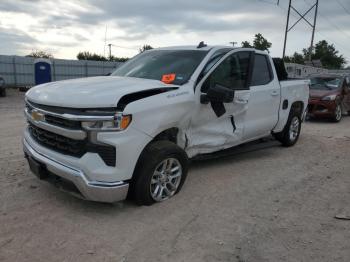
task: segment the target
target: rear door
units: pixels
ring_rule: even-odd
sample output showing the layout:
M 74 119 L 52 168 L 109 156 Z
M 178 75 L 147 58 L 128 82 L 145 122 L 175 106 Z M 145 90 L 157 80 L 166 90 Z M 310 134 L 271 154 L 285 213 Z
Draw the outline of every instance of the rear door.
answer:
M 278 117 L 281 95 L 280 85 L 275 72 L 271 58 L 263 52 L 256 51 L 255 55 L 253 73 L 250 89 L 249 107 L 248 107 L 245 119 L 245 127 L 244 140 L 250 140 L 267 135 L 272 131 L 278 121 Z

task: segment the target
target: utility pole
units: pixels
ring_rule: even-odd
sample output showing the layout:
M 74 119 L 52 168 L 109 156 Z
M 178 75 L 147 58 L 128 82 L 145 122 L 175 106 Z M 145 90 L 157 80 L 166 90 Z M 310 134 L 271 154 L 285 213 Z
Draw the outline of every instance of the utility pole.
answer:
M 315 14 L 314 17 L 313 29 L 312 34 L 311 43 L 309 53 L 309 60 L 311 63 L 312 59 L 312 53 L 313 49 L 314 37 L 316 25 L 317 19 L 318 8 L 318 4 L 319 0 L 316 0 Z
M 232 41 L 234 42 L 228 42 L 233 45 L 233 47 L 238 43 L 236 42 Z
M 112 44 L 108 44 L 109 50 L 109 59 L 110 61 L 112 56 L 111 49 Z
M 283 59 L 285 56 L 286 48 L 288 33 L 302 20 L 304 20 L 312 29 L 312 35 L 309 53 L 309 59 L 311 62 L 313 46 L 315 29 L 316 28 L 316 24 L 318 12 L 318 8 L 319 0 L 316 0 L 315 4 L 314 4 L 303 14 L 300 13 L 292 4 L 292 0 L 289 0 L 289 4 L 287 16 L 287 20 L 286 25 L 284 42 L 283 53 Z M 289 26 L 291 10 L 293 10 L 299 17 L 299 19 L 291 26 Z M 306 19 L 306 15 L 314 9 L 315 7 L 314 19 L 313 24 L 308 21 L 308 19 Z M 278 3 L 276 4 L 279 4 L 279 0 Z
M 285 56 L 286 46 L 287 40 L 289 27 L 290 13 L 292 0 L 289 0 L 289 4 L 287 16 L 287 20 L 285 32 L 284 44 L 283 51 L 283 58 L 282 56 L 283 60 Z

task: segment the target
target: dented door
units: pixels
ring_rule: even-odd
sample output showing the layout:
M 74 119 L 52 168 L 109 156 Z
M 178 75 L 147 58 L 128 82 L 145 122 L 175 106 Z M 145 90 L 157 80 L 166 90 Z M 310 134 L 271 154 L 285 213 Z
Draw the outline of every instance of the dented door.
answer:
M 232 51 L 223 57 L 209 72 L 197 86 L 196 90 L 197 106 L 192 118 L 188 134 L 189 141 L 186 150 L 189 155 L 192 156 L 199 154 L 214 152 L 220 150 L 231 147 L 238 144 L 242 141 L 244 134 L 244 128 L 245 118 L 248 107 L 250 96 L 249 84 L 251 72 L 251 62 L 252 52 L 242 51 Z M 234 94 L 233 102 L 227 103 L 222 103 L 225 109 L 223 114 L 218 115 L 215 111 L 212 103 L 204 104 L 200 103 L 200 96 L 206 93 L 209 87 L 217 84 L 233 90 Z

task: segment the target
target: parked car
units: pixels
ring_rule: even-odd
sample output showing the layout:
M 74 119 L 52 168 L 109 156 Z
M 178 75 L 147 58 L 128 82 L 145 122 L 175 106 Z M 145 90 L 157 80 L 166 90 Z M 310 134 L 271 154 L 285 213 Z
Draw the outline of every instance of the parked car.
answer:
M 0 97 L 5 97 L 6 95 L 5 81 L 3 77 L 0 76 Z
M 330 119 L 335 122 L 339 122 L 342 118 L 342 114 L 345 112 L 350 112 L 350 83 L 349 76 L 331 75 L 316 75 L 312 77 L 311 76 L 310 94 L 308 109 L 308 116 L 316 118 L 325 118 Z
M 186 178 L 189 159 L 199 155 L 218 151 L 268 136 L 272 133 L 284 146 L 293 146 L 299 138 L 303 116 L 306 110 L 309 94 L 309 80 L 279 81 L 286 73 L 284 68 L 276 70 L 272 58 L 265 52 L 252 49 L 222 47 L 218 46 L 210 47 L 202 44 L 197 47 L 178 47 L 154 49 L 138 55 L 121 66 L 110 76 L 105 76 L 48 83 L 34 87 L 25 94 L 26 106 L 25 113 L 29 124 L 24 133 L 24 151 L 32 171 L 40 178 L 49 181 L 53 181 L 61 187 L 89 200 L 105 202 L 114 202 L 125 199 L 128 195 L 140 204 L 148 205 L 168 199 L 179 192 Z

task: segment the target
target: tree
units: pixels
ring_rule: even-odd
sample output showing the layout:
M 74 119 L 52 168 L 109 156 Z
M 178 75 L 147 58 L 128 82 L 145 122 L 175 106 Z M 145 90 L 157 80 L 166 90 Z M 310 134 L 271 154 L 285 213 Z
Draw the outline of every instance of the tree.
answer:
M 253 48 L 253 46 L 251 46 L 251 44 L 247 41 L 243 41 L 241 44 L 242 47 L 245 48 Z
M 84 60 L 101 61 L 107 61 L 124 62 L 126 61 L 130 58 L 124 57 L 119 57 L 111 56 L 110 60 L 105 57 L 104 56 L 93 53 L 87 52 L 89 51 L 85 51 L 83 52 L 79 52 L 77 56 L 77 59 L 80 60 Z
M 150 45 L 146 44 L 142 46 L 139 50 L 140 53 L 142 53 L 148 50 L 150 50 L 154 48 Z
M 303 54 L 301 54 L 296 52 L 292 55 L 294 56 L 287 56 L 284 58 L 284 62 L 289 63 L 305 64 L 304 63 L 304 58 Z
M 253 45 L 251 45 L 249 41 L 243 41 L 242 43 L 242 47 L 247 48 L 253 48 L 264 51 L 268 51 L 269 53 L 269 48 L 271 48 L 272 44 L 265 38 L 264 38 L 262 34 L 258 33 L 257 35 L 256 33 L 253 41 Z
M 327 68 L 328 69 L 339 69 L 343 68 L 346 63 L 346 59 L 342 56 L 344 55 L 339 55 L 339 51 L 336 50 L 333 44 L 327 44 L 329 43 L 325 40 L 321 40 L 316 44 L 311 56 L 312 60 L 321 60 L 323 67 Z M 309 55 L 309 49 L 303 49 L 304 57 L 306 59 Z
M 339 55 L 339 51 L 336 50 L 333 44 L 328 44 L 327 40 L 320 40 L 315 46 L 312 52 L 311 59 L 314 60 L 320 60 L 324 68 L 331 69 L 339 69 L 343 68 L 346 63 L 346 59 L 341 55 Z M 296 52 L 290 57 L 286 56 L 284 59 L 285 62 L 290 62 L 294 63 L 303 64 L 309 60 L 310 49 L 305 47 L 302 51 L 302 54 Z
M 109 60 L 105 57 L 104 56 L 93 53 L 87 52 L 89 51 L 85 51 L 83 52 L 79 52 L 77 56 L 77 59 L 80 60 L 86 60 L 101 61 L 105 61 Z
M 52 54 L 51 53 L 40 50 L 33 50 L 30 54 L 25 57 L 41 58 L 53 59 L 54 58 Z
M 271 48 L 272 44 L 271 42 L 270 42 L 259 33 L 260 34 L 256 34 L 254 39 L 253 44 L 254 48 L 255 48 L 259 50 L 268 51 L 269 53 L 269 48 Z
M 121 62 L 125 62 L 129 60 L 129 58 L 127 57 L 117 57 L 111 56 L 110 61 Z

